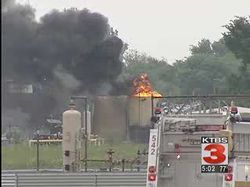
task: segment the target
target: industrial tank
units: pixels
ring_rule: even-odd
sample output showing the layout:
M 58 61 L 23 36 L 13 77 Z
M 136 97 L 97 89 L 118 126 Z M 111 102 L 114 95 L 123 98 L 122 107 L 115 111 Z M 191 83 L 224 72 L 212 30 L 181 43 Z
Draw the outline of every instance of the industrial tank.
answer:
M 94 111 L 93 122 L 93 133 L 98 135 L 108 141 L 114 142 L 118 142 L 126 139 L 127 131 L 127 96 L 97 96 L 95 99 Z
M 68 110 L 63 113 L 63 127 L 62 125 L 63 133 L 63 141 L 62 145 L 63 149 L 63 160 L 64 170 L 67 171 L 73 172 L 75 171 L 79 171 L 80 167 L 80 152 L 79 148 L 80 142 L 79 143 L 80 139 L 81 117 L 81 113 L 79 111 L 75 110 L 75 105 L 71 104 Z
M 131 97 L 129 100 L 129 126 L 149 126 L 150 124 L 150 119 L 152 115 L 152 104 L 151 99 L 149 96 L 148 98 L 144 97 Z
M 137 97 L 133 96 L 129 98 L 128 109 L 128 124 L 129 134 L 130 140 L 131 140 L 138 143 L 144 143 L 148 142 L 149 136 L 149 129 L 152 127 L 151 122 L 152 112 L 156 106 L 157 103 L 159 99 L 154 98 L 153 101 L 151 97 Z
M 129 117 L 128 122 L 129 120 L 129 126 L 136 126 L 145 127 L 150 126 L 151 122 L 152 112 L 156 106 L 159 99 L 155 98 L 154 97 L 153 101 L 151 97 L 130 97 L 129 102 Z

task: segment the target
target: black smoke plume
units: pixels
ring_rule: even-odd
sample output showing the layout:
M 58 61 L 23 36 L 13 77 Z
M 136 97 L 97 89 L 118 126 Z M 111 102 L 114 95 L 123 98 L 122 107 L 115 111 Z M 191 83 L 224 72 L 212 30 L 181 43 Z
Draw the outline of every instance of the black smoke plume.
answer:
M 10 109 L 14 107 L 21 107 L 22 111 L 30 115 L 30 125 L 38 127 L 45 121 L 46 117 L 52 114 L 61 112 L 64 110 L 69 97 L 72 94 L 88 93 L 95 94 L 100 91 L 101 85 L 109 85 L 111 91 L 115 81 L 121 72 L 122 68 L 121 56 L 124 50 L 122 40 L 118 38 L 117 34 L 111 33 L 111 29 L 107 18 L 100 14 L 91 12 L 86 9 L 81 10 L 71 9 L 66 9 L 62 12 L 55 10 L 43 16 L 38 23 L 35 19 L 35 11 L 31 6 L 17 4 L 12 0 L 2 0 L 2 68 L 3 82 L 5 86 L 3 90 L 3 109 Z M 9 94 L 9 87 L 5 85 L 11 81 L 18 85 L 29 84 L 33 84 L 33 94 L 23 96 L 20 94 Z M 15 97 L 14 101 L 11 97 Z

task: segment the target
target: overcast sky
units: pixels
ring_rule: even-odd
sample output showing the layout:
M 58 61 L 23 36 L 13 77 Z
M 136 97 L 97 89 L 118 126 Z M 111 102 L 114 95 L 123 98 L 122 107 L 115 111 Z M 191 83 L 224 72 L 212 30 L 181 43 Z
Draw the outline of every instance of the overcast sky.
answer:
M 87 8 L 94 12 L 99 12 L 108 18 L 110 25 L 119 31 L 119 35 L 125 42 L 129 44 L 129 47 L 146 53 L 154 57 L 159 58 L 167 58 L 169 63 L 173 63 L 177 59 L 182 59 L 189 54 L 190 45 L 194 45 L 204 37 L 212 41 L 217 40 L 223 36 L 220 34 L 226 30 L 222 26 L 226 24 L 236 16 L 246 16 L 250 15 L 250 0 L 16 0 L 21 3 L 28 3 L 36 9 L 36 13 L 37 19 L 53 9 L 63 10 L 65 8 L 75 7 L 79 9 Z

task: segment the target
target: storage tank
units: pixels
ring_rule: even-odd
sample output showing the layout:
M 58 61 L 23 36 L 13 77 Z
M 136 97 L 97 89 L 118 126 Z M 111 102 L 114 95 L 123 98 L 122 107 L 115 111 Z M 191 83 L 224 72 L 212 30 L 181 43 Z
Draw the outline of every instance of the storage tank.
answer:
M 122 141 L 126 139 L 127 131 L 127 96 L 97 96 L 95 99 L 94 111 L 93 122 L 93 133 L 98 135 L 108 141 L 113 142 L 117 142 Z
M 148 142 L 149 136 L 149 130 L 152 126 L 151 124 L 152 110 L 154 110 L 159 99 L 155 98 L 154 97 L 153 102 L 151 97 L 137 97 L 133 96 L 129 98 L 128 109 L 128 115 L 129 135 L 130 139 L 138 143 L 144 143 Z
M 150 124 L 150 119 L 152 115 L 152 106 L 151 98 L 142 97 L 130 97 L 129 102 L 129 125 L 132 126 L 149 126 Z
M 146 127 L 151 125 L 151 122 L 152 112 L 156 106 L 159 99 L 155 98 L 154 97 L 153 102 L 151 97 L 130 97 L 129 102 L 129 122 L 129 126 L 135 126 Z M 152 107 L 153 105 L 153 109 Z
M 63 149 L 63 160 L 64 170 L 67 171 L 73 172 L 81 170 L 80 169 L 80 152 L 79 147 L 80 143 L 80 139 L 79 134 L 80 136 L 81 122 L 81 114 L 79 111 L 75 110 L 75 104 L 71 103 L 68 110 L 63 113 L 63 124 L 62 128 L 63 132 L 63 141 L 62 145 Z

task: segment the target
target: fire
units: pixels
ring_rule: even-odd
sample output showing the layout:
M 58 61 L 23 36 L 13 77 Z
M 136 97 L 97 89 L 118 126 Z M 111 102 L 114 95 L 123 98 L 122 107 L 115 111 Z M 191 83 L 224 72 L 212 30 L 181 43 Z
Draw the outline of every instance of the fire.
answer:
M 137 78 L 133 81 L 134 90 L 133 92 L 133 96 L 138 97 L 162 97 L 162 95 L 156 91 L 154 91 L 149 79 L 148 75 L 145 73 L 143 73 Z

